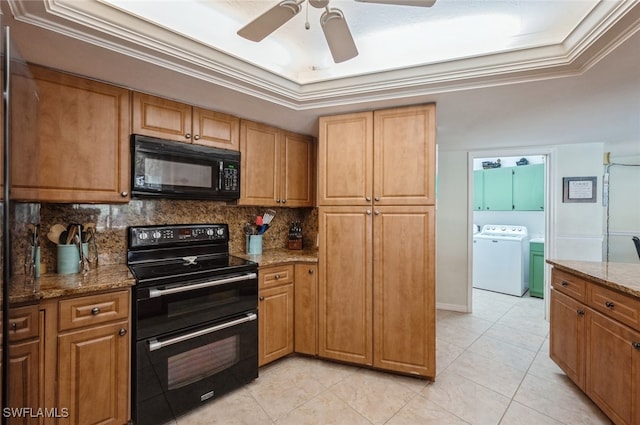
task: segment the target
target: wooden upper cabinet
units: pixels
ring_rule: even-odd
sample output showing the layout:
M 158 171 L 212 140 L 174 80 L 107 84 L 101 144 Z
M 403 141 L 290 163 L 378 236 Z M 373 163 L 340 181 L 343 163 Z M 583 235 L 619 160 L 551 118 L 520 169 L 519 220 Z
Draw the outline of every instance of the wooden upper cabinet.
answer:
M 435 104 L 422 105 L 325 117 L 320 117 L 318 165 L 319 169 L 318 186 L 318 205 L 365 205 L 373 203 L 377 205 L 435 205 Z
M 373 196 L 376 205 L 435 205 L 435 104 L 423 105 L 374 111 L 374 185 Z
M 371 204 L 373 163 L 373 112 L 362 112 L 336 116 L 320 117 L 319 122 L 318 167 L 318 206 L 331 205 L 366 205 Z
M 21 107 L 14 108 L 12 114 L 11 161 L 11 195 L 16 200 L 59 202 L 96 202 L 104 203 L 127 202 L 129 198 L 129 180 L 130 92 L 125 89 L 31 65 L 33 80 L 16 78 L 16 84 L 24 83 L 24 87 L 16 89 L 31 92 L 30 86 L 34 81 L 38 92 L 36 113 L 25 114 Z
M 241 174 L 241 197 L 238 204 L 248 205 L 298 207 L 314 206 L 315 170 L 314 163 L 315 153 L 313 139 L 310 137 L 285 131 L 263 124 L 242 120 L 240 127 Z
M 160 97 L 134 92 L 132 101 L 133 109 L 132 120 L 133 133 L 153 137 L 203 145 L 232 150 L 239 150 L 239 118 L 217 112 L 196 107 Z

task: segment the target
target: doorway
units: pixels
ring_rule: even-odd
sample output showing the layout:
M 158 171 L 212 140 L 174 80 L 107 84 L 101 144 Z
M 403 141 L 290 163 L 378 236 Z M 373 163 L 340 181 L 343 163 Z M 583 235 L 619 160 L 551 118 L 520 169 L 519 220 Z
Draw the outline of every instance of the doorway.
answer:
M 481 298 L 482 291 L 496 290 L 496 294 L 517 300 L 528 297 L 542 300 L 537 304 L 544 307 L 544 317 L 548 318 L 549 270 L 545 262 L 552 250 L 550 212 L 553 208 L 550 181 L 552 154 L 551 150 L 531 149 L 507 149 L 498 151 L 478 151 L 469 153 L 469 222 L 472 228 L 469 240 L 469 253 L 468 312 L 474 312 L 474 298 Z M 504 238 L 505 243 L 510 243 L 521 255 L 522 260 L 515 268 L 510 266 L 502 258 L 493 258 L 485 250 L 500 244 L 499 240 L 492 244 L 483 244 L 481 235 L 485 225 L 489 230 L 494 226 L 525 229 L 526 237 L 518 242 Z M 475 284 L 474 280 L 491 280 L 491 273 L 499 274 L 508 281 L 512 280 L 516 287 L 508 296 L 501 286 L 494 288 Z M 476 261 L 483 261 L 479 266 Z

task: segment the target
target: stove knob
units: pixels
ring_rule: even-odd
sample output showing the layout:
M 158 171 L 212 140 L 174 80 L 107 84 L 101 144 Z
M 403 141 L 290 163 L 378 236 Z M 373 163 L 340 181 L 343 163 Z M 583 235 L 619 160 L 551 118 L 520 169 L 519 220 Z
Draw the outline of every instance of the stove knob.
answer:
M 156 239 L 160 239 L 162 235 L 159 231 L 154 231 L 152 235 L 153 238 Z
M 140 240 L 144 240 L 148 239 L 148 233 L 144 232 L 142 232 L 138 234 L 138 239 Z
M 209 236 L 213 236 L 214 234 L 214 230 L 211 228 L 210 228 L 206 230 L 206 234 Z
M 222 237 L 223 235 L 224 237 L 224 227 L 223 229 L 222 227 L 217 229 L 217 235 Z

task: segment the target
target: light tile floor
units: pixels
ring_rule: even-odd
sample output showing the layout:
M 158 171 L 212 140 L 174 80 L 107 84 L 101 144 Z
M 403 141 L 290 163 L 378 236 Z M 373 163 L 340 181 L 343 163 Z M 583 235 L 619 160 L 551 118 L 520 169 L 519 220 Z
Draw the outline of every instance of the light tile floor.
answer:
M 548 357 L 548 322 L 544 320 L 543 300 L 525 296 L 520 298 L 474 289 L 474 311 L 472 315 L 438 310 L 437 321 L 437 378 L 433 382 L 298 356 L 285 358 L 261 369 L 259 378 L 247 386 L 189 413 L 178 420 L 178 425 L 240 424 L 251 425 L 357 425 L 385 424 L 389 425 L 456 424 L 491 425 L 546 425 L 611 424 L 604 414 L 579 390 Z

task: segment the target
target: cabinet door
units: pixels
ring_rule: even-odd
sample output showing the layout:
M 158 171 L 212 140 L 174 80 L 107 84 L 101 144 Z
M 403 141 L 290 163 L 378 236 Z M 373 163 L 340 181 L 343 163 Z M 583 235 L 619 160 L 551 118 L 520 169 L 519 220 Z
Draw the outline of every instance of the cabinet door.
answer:
M 128 201 L 129 181 L 130 92 L 125 89 L 33 66 L 31 70 L 39 92 L 38 117 L 38 135 L 37 139 L 13 137 L 11 149 L 12 163 L 21 165 L 12 168 L 12 198 L 19 200 L 62 202 L 101 202 L 108 203 Z
M 290 207 L 310 207 L 314 205 L 315 167 L 314 143 L 312 138 L 289 132 L 284 132 L 282 142 L 282 150 L 280 196 L 282 205 Z
M 374 243 L 374 268 L 373 291 L 374 306 L 373 325 L 374 366 L 389 370 L 435 378 L 435 207 L 385 207 L 375 208 L 373 221 Z
M 148 136 L 185 142 L 191 142 L 192 138 L 192 106 L 171 100 L 135 92 L 133 94 L 132 129 L 134 133 Z
M 39 383 L 39 366 L 40 340 L 32 340 L 32 341 L 21 343 L 13 343 L 9 345 L 9 366 L 8 370 L 9 384 L 9 407 L 18 409 L 27 408 L 32 408 L 35 413 L 40 405 L 38 401 Z M 11 425 L 17 425 L 38 424 L 38 418 L 26 416 L 14 416 L 9 419 L 8 423 Z
M 366 205 L 371 204 L 373 179 L 373 112 L 362 112 L 336 116 L 320 117 L 319 122 L 318 165 L 318 206 L 341 205 Z
M 219 148 L 237 151 L 239 150 L 239 132 L 240 120 L 236 117 L 200 108 L 192 107 L 192 114 L 193 143 L 203 145 Z
M 237 203 L 244 205 L 279 206 L 280 195 L 279 190 L 280 178 L 279 174 L 280 164 L 280 146 L 281 132 L 276 128 L 253 122 L 242 120 L 240 128 L 241 176 L 241 197 Z
M 484 170 L 474 170 L 474 178 L 473 182 L 474 186 L 473 191 L 474 196 L 473 199 L 473 209 L 476 210 L 480 210 L 480 211 L 484 209 Z
M 317 355 L 317 264 L 295 264 L 295 281 L 294 285 L 295 305 L 294 311 L 295 313 L 295 336 L 294 340 L 295 344 L 295 352 L 312 355 Z
M 531 165 L 521 166 L 513 168 L 513 202 L 514 210 L 525 211 L 544 211 L 544 164 L 533 164 Z
M 129 365 L 130 347 L 127 321 L 93 327 L 58 335 L 58 401 L 60 406 L 69 407 L 69 417 L 59 419 L 59 424 L 106 425 L 121 425 L 127 422 L 129 405 Z
M 319 209 L 319 233 L 320 237 L 319 256 L 318 350 L 319 356 L 354 363 L 372 365 L 372 225 L 371 210 L 366 207 L 325 207 Z
M 616 424 L 623 425 L 640 424 L 640 347 L 640 334 L 592 310 L 588 310 L 587 315 L 586 346 L 586 385 L 585 392 Z
M 293 284 L 287 284 L 269 288 L 260 291 L 259 300 L 259 366 L 262 366 L 270 362 L 287 355 L 293 352 L 294 330 L 294 289 Z
M 568 377 L 582 389 L 584 389 L 585 378 L 584 371 L 585 354 L 584 350 L 585 338 L 585 329 L 584 318 L 586 309 L 584 305 L 552 288 L 550 304 L 550 358 L 566 373 Z
M 374 178 L 373 194 L 376 205 L 435 205 L 435 104 L 374 111 Z
M 530 295 L 534 297 L 543 298 L 544 296 L 544 265 L 545 265 L 543 244 L 539 243 L 531 243 L 530 248 L 529 282 L 529 287 Z
M 513 209 L 512 194 L 513 187 L 512 182 L 512 167 L 502 168 L 484 170 L 484 206 L 485 210 L 500 211 L 510 211 Z

